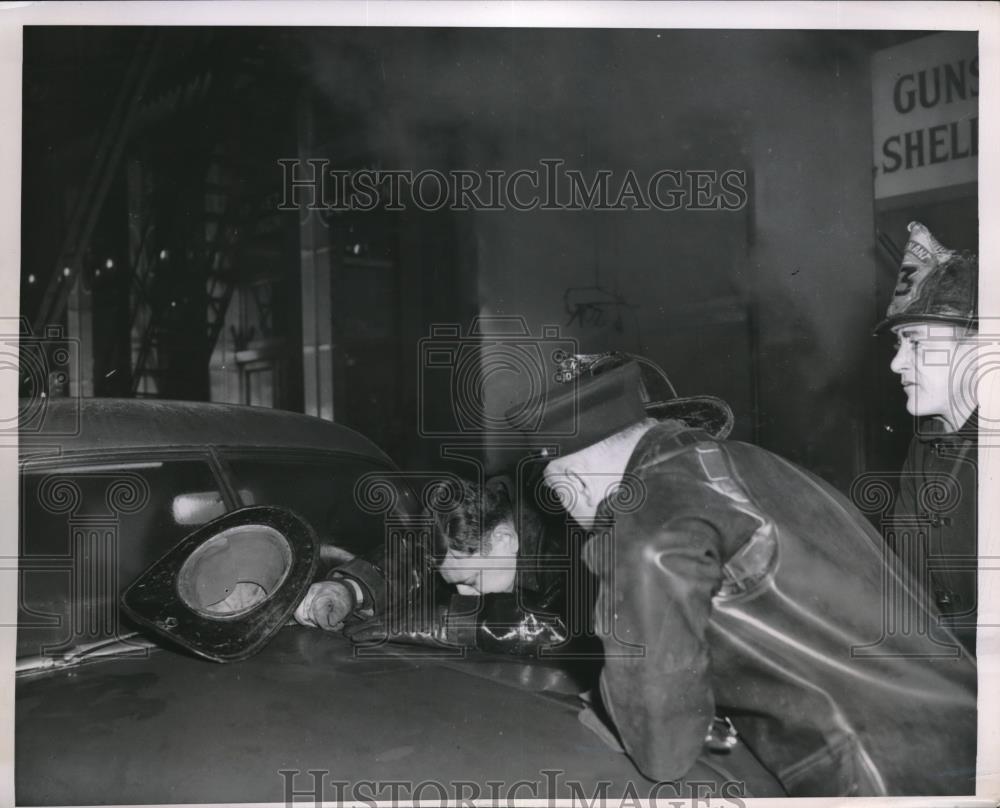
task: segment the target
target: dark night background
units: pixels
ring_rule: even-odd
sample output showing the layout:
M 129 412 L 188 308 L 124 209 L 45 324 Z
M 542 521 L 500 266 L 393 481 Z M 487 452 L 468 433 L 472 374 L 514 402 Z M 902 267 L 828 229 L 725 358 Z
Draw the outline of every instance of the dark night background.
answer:
M 370 436 L 405 468 L 438 464 L 438 440 L 419 436 L 420 417 L 451 406 L 447 383 L 421 383 L 420 343 L 435 323 L 468 326 L 476 316 L 521 316 L 535 337 L 550 323 L 588 352 L 614 348 L 642 353 L 664 368 L 681 394 L 711 393 L 729 400 L 737 415 L 736 438 L 760 443 L 847 489 L 861 470 L 897 468 L 912 430 L 895 376 L 888 371 L 891 345 L 870 335 L 895 281 L 895 262 L 879 244 L 879 231 L 902 247 L 907 216 L 919 217 L 949 246 L 976 248 L 975 199 L 919 206 L 879 221 L 873 207 L 871 54 L 925 34 L 918 32 L 438 29 L 25 28 L 22 312 L 37 327 L 58 322 L 81 342 L 81 374 L 62 390 L 50 379 L 50 394 L 139 395 L 252 403 L 330 416 Z M 283 187 L 279 158 L 324 158 L 339 168 L 517 170 L 554 157 L 588 175 L 600 169 L 646 177 L 663 168 L 747 171 L 749 202 L 740 211 L 383 211 L 338 213 L 325 219 L 277 209 Z M 506 402 L 519 380 L 500 374 L 485 392 L 486 405 Z M 608 301 L 603 318 L 573 318 L 573 300 Z

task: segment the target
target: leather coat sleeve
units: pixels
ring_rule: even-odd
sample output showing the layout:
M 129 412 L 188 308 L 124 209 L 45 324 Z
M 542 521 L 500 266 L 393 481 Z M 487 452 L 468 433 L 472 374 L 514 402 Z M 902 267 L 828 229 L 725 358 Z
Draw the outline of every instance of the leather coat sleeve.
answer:
M 533 609 L 522 601 L 520 593 L 502 593 L 481 596 L 455 595 L 446 603 L 420 613 L 419 608 L 377 617 L 349 628 L 346 633 L 354 642 L 374 642 L 389 641 L 440 647 L 463 648 L 517 656 L 537 656 L 543 648 L 559 646 L 568 640 L 568 633 L 561 617 L 551 612 Z
M 389 610 L 403 608 L 405 604 L 416 602 L 433 593 L 436 582 L 429 537 L 414 529 L 387 536 L 385 541 L 365 557 L 359 557 L 332 569 L 326 576 L 332 580 L 347 578 L 358 584 L 363 596 L 355 611 L 355 618 L 386 614 Z
M 730 497 L 714 488 L 692 450 L 670 460 L 668 471 L 646 475 L 647 496 L 642 507 L 632 513 L 618 514 L 612 528 L 598 529 L 584 550 L 587 563 L 600 579 L 600 591 L 594 620 L 605 647 L 605 664 L 601 677 L 601 696 L 629 754 L 646 776 L 669 781 L 685 776 L 701 752 L 716 706 L 711 688 L 709 647 L 706 635 L 712 608 L 712 598 L 721 585 L 727 549 L 740 545 L 751 536 L 759 523 L 737 508 Z
M 361 599 L 356 599 L 355 612 L 362 612 L 375 613 L 376 604 L 384 604 L 386 591 L 385 579 L 381 571 L 371 563 L 363 559 L 355 558 L 345 564 L 331 570 L 327 576 L 328 580 L 341 580 L 348 579 L 358 585 L 356 590 L 352 588 L 352 592 L 358 590 L 361 594 Z
M 558 614 L 543 607 L 532 607 L 528 592 L 491 594 L 483 597 L 482 607 L 476 622 L 475 646 L 484 651 L 522 656 L 538 656 L 543 649 L 561 646 L 569 641 L 568 631 L 563 620 Z

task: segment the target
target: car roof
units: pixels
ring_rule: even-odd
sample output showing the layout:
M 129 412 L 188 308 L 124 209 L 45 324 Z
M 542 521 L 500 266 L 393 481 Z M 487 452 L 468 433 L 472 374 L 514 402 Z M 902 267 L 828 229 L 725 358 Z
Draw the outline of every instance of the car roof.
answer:
M 21 454 L 35 454 L 42 447 L 58 446 L 62 452 L 147 448 L 223 446 L 245 448 L 307 449 L 346 452 L 392 464 L 391 460 L 369 439 L 348 427 L 311 416 L 268 408 L 215 403 L 141 399 L 82 398 L 63 398 L 40 402 L 21 399 L 19 441 Z

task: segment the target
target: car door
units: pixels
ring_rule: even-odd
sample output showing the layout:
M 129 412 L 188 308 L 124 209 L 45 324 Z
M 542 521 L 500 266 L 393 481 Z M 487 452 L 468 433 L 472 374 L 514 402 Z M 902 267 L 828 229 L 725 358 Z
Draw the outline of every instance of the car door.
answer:
M 128 452 L 99 455 L 93 453 L 22 462 L 20 471 L 19 602 L 17 657 L 57 656 L 82 646 L 113 640 L 131 630 L 120 621 L 118 593 L 140 573 L 193 529 L 238 505 L 225 491 L 219 468 L 208 451 Z

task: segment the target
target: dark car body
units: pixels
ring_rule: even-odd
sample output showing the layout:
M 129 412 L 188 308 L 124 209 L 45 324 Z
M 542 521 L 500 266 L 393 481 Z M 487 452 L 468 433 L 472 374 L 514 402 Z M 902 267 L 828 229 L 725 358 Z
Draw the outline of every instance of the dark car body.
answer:
M 365 552 L 383 539 L 384 514 L 360 505 L 355 488 L 366 473 L 397 473 L 390 459 L 364 437 L 339 425 L 302 415 L 255 408 L 160 401 L 48 401 L 41 423 L 21 433 L 18 668 L 16 691 L 16 801 L 24 805 L 270 801 L 298 799 L 393 799 L 418 799 L 570 797 L 636 792 L 645 797 L 652 784 L 578 721 L 581 680 L 578 670 L 564 664 L 423 650 L 392 644 L 360 652 L 338 634 L 288 625 L 257 654 L 239 663 L 220 665 L 156 643 L 127 624 L 118 608 L 118 594 L 153 561 L 202 523 L 224 512 L 262 503 L 290 508 L 310 522 L 321 541 L 321 559 Z M 748 750 L 739 748 L 700 767 L 701 779 L 724 783 L 735 772 L 755 771 Z M 401 482 L 392 508 L 419 508 L 415 493 Z

